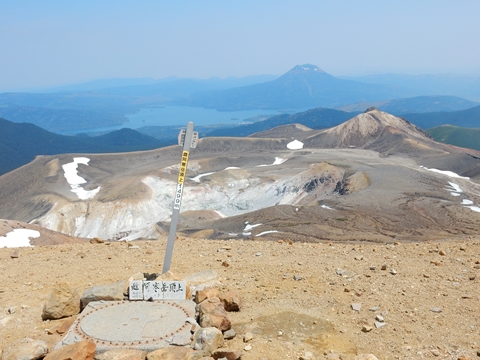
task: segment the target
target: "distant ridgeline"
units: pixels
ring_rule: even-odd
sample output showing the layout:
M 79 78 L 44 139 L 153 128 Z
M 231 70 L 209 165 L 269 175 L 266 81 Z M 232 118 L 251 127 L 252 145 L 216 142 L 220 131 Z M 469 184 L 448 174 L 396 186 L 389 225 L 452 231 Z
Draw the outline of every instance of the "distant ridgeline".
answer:
M 432 136 L 432 138 L 437 141 L 457 146 L 474 149 L 476 150 L 480 150 L 480 128 L 467 128 L 449 125 L 444 125 L 425 130 Z
M 130 129 L 123 129 L 106 134 L 98 137 L 76 136 L 67 136 L 55 134 L 47 131 L 35 125 L 26 123 L 14 123 L 4 119 L 0 118 L 0 175 L 10 171 L 31 161 L 38 155 L 50 155 L 68 153 L 96 153 L 123 152 L 153 149 L 173 144 L 172 142 L 162 141 L 153 138 Z

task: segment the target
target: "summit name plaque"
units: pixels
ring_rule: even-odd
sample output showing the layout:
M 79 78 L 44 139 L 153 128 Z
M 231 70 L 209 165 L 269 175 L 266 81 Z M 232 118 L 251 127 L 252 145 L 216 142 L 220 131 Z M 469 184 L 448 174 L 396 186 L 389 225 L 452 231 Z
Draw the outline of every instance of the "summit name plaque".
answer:
M 129 300 L 186 300 L 186 281 L 150 281 L 134 280 L 130 282 L 129 289 Z

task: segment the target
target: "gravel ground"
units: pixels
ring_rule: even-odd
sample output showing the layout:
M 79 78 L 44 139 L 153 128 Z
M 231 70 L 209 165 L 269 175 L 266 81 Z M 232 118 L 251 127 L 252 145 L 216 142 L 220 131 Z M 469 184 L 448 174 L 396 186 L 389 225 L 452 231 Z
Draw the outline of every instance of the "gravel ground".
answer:
M 288 239 L 271 241 L 220 241 L 180 238 L 176 241 L 171 271 L 181 278 L 204 269 L 214 269 L 219 273 L 220 289 L 239 289 L 245 302 L 240 312 L 229 314 L 238 336 L 226 344 L 231 347 L 245 349 L 242 359 L 297 359 L 308 351 L 317 359 L 353 359 L 356 354 L 373 354 L 380 359 L 426 359 L 431 358 L 454 359 L 465 356 L 475 360 L 480 352 L 479 282 L 480 278 L 480 237 L 470 236 L 441 242 L 380 244 L 291 243 Z M 69 244 L 20 248 L 18 258 L 10 258 L 15 249 L 0 248 L 0 269 L 2 276 L 0 287 L 0 349 L 11 342 L 24 337 L 49 338 L 48 331 L 62 321 L 42 322 L 41 315 L 44 301 L 56 282 L 68 280 L 82 292 L 91 286 L 111 283 L 129 277 L 138 272 L 161 272 L 166 240 L 134 242 L 140 248 L 130 248 L 126 242 L 98 244 Z M 247 345 L 242 341 L 245 332 L 253 333 L 253 338 Z

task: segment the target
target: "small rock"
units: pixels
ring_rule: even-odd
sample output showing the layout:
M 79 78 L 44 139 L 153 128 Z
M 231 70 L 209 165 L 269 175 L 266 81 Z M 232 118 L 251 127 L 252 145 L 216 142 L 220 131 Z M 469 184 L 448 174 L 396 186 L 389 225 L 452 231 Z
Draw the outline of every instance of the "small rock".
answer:
M 351 306 L 353 310 L 359 312 L 361 309 L 361 305 L 362 307 L 361 303 L 352 303 Z
M 432 349 L 431 351 L 432 355 L 436 356 L 436 357 L 440 356 L 440 351 L 437 349 Z
M 362 331 L 363 332 L 370 332 L 373 328 L 372 326 L 364 325 L 363 324 Z
M 222 331 L 230 330 L 231 324 L 226 311 L 223 304 L 220 300 L 221 299 L 213 297 L 215 298 L 209 298 L 197 305 L 197 310 L 199 314 L 199 322 L 200 326 L 205 327 L 214 327 Z
M 99 238 L 96 237 L 92 239 L 89 242 L 92 244 L 100 244 L 104 243 L 104 240 L 103 240 Z
M 245 333 L 243 338 L 243 342 L 246 343 L 252 340 L 254 336 L 253 335 L 251 332 L 246 332 L 248 333 Z
M 438 307 L 433 307 L 435 308 L 431 308 L 430 311 L 435 313 L 439 313 L 442 312 L 442 309 Z
M 385 322 L 385 321 L 383 317 L 384 316 L 378 315 L 377 314 L 376 319 L 377 321 L 381 322 Z
M 258 256 L 262 256 L 262 252 L 258 252 L 254 254 L 256 255 L 254 256 L 260 257 Z
M 198 352 L 188 348 L 175 346 L 174 347 L 170 347 L 158 349 L 148 353 L 146 359 L 149 360 L 165 360 L 194 359 L 200 359 L 201 354 Z
M 207 327 L 201 329 L 198 333 L 194 341 L 194 350 L 200 350 L 211 353 L 215 350 L 222 347 L 224 343 L 223 333 L 218 329 L 214 327 Z
M 130 246 L 129 244 L 128 249 L 136 250 L 134 249 L 139 249 L 141 248 L 137 245 L 132 245 Z
M 57 322 L 55 326 L 52 327 L 52 332 L 62 335 L 66 333 L 68 331 L 75 320 L 75 317 L 67 317 L 69 318 L 65 318 Z
M 57 284 L 48 297 L 43 307 L 42 320 L 53 320 L 75 315 L 80 313 L 80 296 L 76 288 L 74 288 L 69 282 L 62 282 Z
M 456 359 L 459 360 L 471 360 L 471 358 L 467 356 L 460 356 Z M 478 354 L 477 355 L 478 357 Z
M 224 339 L 230 340 L 236 337 L 236 333 L 234 329 L 232 328 L 228 330 L 223 333 Z
M 83 341 L 66 346 L 58 349 L 47 355 L 43 360 L 63 360 L 67 359 L 84 360 L 93 360 L 95 355 L 96 347 L 95 343 L 90 340 L 83 340 Z
M 18 249 L 15 249 L 10 255 L 10 256 L 12 259 L 16 258 L 20 258 L 19 257 L 20 254 Z
M 381 270 L 387 270 L 387 265 L 385 264 L 381 266 Z
M 240 359 L 242 354 L 241 350 L 226 348 L 219 348 L 213 352 L 211 356 L 216 360 L 222 359 L 231 360 L 236 360 Z
M 230 265 L 227 261 L 223 261 L 222 264 L 222 266 L 227 267 L 231 266 Z
M 241 311 L 240 310 L 242 306 L 242 299 L 240 294 L 241 293 L 236 290 L 232 290 L 220 295 L 220 299 L 222 302 L 226 311 L 231 312 Z
M 248 351 L 252 350 L 252 346 L 250 345 L 248 345 L 244 347 L 245 352 L 246 351 Z
M 95 356 L 95 360 L 145 360 L 146 356 L 147 356 L 147 352 L 142 350 L 128 349 L 112 349 L 100 354 Z
M 195 298 L 195 302 L 198 304 L 209 298 L 217 297 L 218 299 L 219 295 L 219 290 L 213 287 L 205 287 L 204 289 L 198 290 L 196 291 Z
M 190 335 L 186 334 L 175 334 L 172 339 L 171 344 L 171 345 L 178 346 L 186 346 L 191 344 L 191 340 Z
M 381 328 L 387 325 L 387 323 L 383 322 L 376 321 L 374 324 L 377 329 Z
M 293 278 L 295 281 L 299 281 L 303 279 L 303 277 L 295 275 L 294 274 Z
M 354 360 L 378 360 L 378 359 L 375 355 L 371 354 L 360 354 L 355 356 Z
M 11 307 L 8 309 L 8 313 L 10 314 L 14 314 L 16 311 L 17 307 L 13 306 L 15 307 Z
M 369 308 L 369 312 L 370 311 L 374 312 L 379 310 L 380 308 L 378 306 L 374 306 L 374 307 Z
M 306 351 L 303 356 L 301 356 L 300 355 L 299 360 L 312 360 L 313 358 L 313 353 Z
M 446 255 L 446 252 L 444 250 L 440 250 L 438 253 L 439 255 L 444 256 Z
M 124 293 L 128 286 L 128 282 L 122 280 L 115 283 L 111 284 L 95 286 L 84 291 L 81 301 L 82 309 L 86 307 L 90 301 L 99 301 L 103 300 L 108 301 L 120 301 L 124 299 Z
M 391 269 L 390 273 L 393 275 L 396 275 L 397 273 L 395 269 Z
M 48 346 L 44 341 L 31 339 L 32 338 L 23 338 L 25 339 L 18 340 L 6 346 L 3 350 L 1 360 L 10 360 L 25 359 L 34 360 L 43 358 L 47 354 L 48 350 Z

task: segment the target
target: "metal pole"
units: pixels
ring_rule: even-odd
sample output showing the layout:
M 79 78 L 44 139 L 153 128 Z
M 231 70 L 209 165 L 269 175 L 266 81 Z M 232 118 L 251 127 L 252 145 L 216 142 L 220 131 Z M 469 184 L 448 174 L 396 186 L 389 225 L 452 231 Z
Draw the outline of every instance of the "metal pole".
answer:
M 170 268 L 176 234 L 176 230 L 178 221 L 184 185 L 184 181 L 187 167 L 190 148 L 196 146 L 196 140 L 198 140 L 198 134 L 196 134 L 196 138 L 194 139 L 194 122 L 188 122 L 184 138 L 183 136 L 183 132 L 180 133 L 179 138 L 179 144 L 183 143 L 182 159 L 180 163 L 180 167 L 175 195 L 170 227 L 162 274 L 166 273 Z

